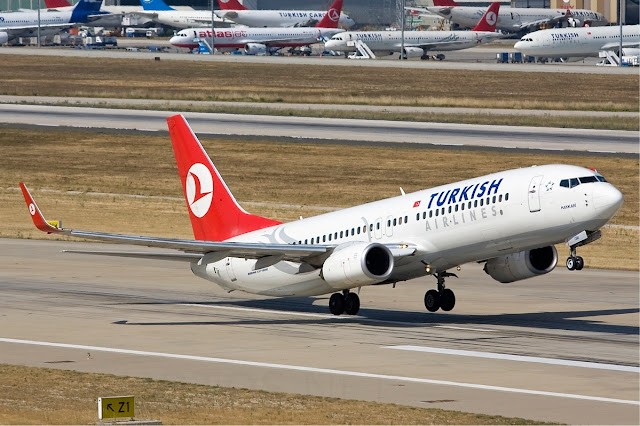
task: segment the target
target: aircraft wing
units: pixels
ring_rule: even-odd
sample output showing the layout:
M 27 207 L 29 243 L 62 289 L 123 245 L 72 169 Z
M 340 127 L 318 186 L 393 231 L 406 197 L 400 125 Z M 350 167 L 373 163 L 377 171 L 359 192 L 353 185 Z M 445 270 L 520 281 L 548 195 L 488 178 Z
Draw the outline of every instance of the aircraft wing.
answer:
M 9 38 L 19 37 L 23 34 L 28 31 L 37 31 L 38 25 L 26 25 L 24 26 L 14 26 L 6 28 L 0 28 L 0 31 L 8 33 L 10 37 Z M 61 30 L 73 27 L 74 24 L 67 23 L 65 24 L 44 24 L 40 25 L 40 29 L 59 29 Z
M 544 19 L 541 19 L 533 21 L 525 22 L 520 25 L 520 30 L 531 30 L 529 29 L 537 30 L 542 25 L 548 25 L 552 26 L 559 22 L 566 21 L 570 16 L 570 12 L 565 15 L 560 15 L 556 17 Z
M 24 183 L 20 182 L 20 186 L 34 224 L 39 230 L 52 234 L 58 234 L 87 239 L 107 242 L 176 250 L 183 253 L 118 252 L 96 251 L 69 251 L 76 253 L 118 256 L 171 260 L 196 261 L 209 254 L 210 261 L 220 260 L 227 257 L 234 257 L 252 259 L 265 259 L 265 266 L 284 260 L 309 263 L 314 266 L 320 267 L 324 261 L 331 253 L 336 246 L 326 245 L 304 245 L 261 243 L 229 242 L 220 242 L 163 238 L 106 233 L 66 229 L 60 226 L 59 222 L 47 222 Z M 387 244 L 394 257 L 399 258 L 411 255 L 417 250 L 414 246 L 406 244 Z

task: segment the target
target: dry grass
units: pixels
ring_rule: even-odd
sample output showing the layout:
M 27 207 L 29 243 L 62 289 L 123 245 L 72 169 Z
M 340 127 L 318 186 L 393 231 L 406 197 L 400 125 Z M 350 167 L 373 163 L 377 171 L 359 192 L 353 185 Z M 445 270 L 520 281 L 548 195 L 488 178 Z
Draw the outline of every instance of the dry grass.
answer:
M 524 108 L 620 111 L 638 111 L 639 95 L 638 75 L 615 76 L 591 74 L 506 72 L 327 66 L 287 64 L 264 64 L 145 60 L 12 55 L 10 60 L 0 62 L 0 94 L 12 95 L 176 99 L 272 102 L 368 104 L 384 105 L 458 106 L 520 109 Z
M 626 202 L 611 223 L 638 226 L 639 168 L 638 159 L 551 154 L 429 149 L 417 147 L 358 146 L 255 141 L 203 138 L 202 142 L 239 201 L 271 203 L 248 209 L 255 213 L 285 221 L 319 213 L 303 206 L 347 207 L 399 194 L 399 186 L 410 192 L 505 169 L 548 163 L 567 163 L 596 168 L 624 193 Z M 32 227 L 16 182 L 23 180 L 31 188 L 49 219 L 62 219 L 67 226 L 79 229 L 172 237 L 191 238 L 192 234 L 168 136 L 143 135 L 130 133 L 4 128 L 0 131 L 0 156 L 3 160 L 0 176 L 0 214 L 3 218 L 2 237 L 49 238 Z M 608 228 L 602 240 L 581 249 L 589 267 L 638 269 L 638 231 Z M 86 191 L 171 197 L 176 199 L 151 198 L 143 199 L 112 196 L 69 195 L 42 192 L 42 189 Z M 273 206 L 277 202 L 301 207 L 290 208 Z
M 97 421 L 97 398 L 101 396 L 124 395 L 136 395 L 136 419 L 159 419 L 165 424 L 497 424 L 533 424 L 538 422 L 516 418 L 471 414 L 435 409 L 417 408 L 388 404 L 318 397 L 190 384 L 129 377 L 125 378 L 102 374 L 91 374 L 40 368 L 0 365 L 0 424 L 91 424 Z

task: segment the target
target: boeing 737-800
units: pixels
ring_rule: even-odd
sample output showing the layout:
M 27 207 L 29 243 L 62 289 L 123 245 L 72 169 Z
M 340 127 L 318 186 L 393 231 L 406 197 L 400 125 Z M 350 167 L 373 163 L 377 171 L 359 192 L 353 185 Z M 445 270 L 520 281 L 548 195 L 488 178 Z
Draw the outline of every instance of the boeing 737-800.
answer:
M 485 272 L 500 282 L 508 283 L 548 273 L 556 267 L 558 256 L 554 244 L 566 242 L 570 249 L 566 264 L 570 270 L 581 270 L 585 262 L 576 252 L 577 247 L 600 238 L 600 228 L 608 222 L 622 205 L 623 195 L 597 171 L 569 165 L 547 165 L 504 171 L 287 223 L 249 214 L 239 205 L 182 115 L 167 118 L 171 139 L 195 240 L 184 240 L 82 231 L 63 228 L 56 222 L 47 222 L 24 184 L 19 183 L 35 227 L 45 232 L 95 240 L 177 250 L 173 252 L 83 251 L 92 254 L 186 261 L 195 275 L 214 282 L 227 291 L 236 290 L 270 296 L 312 296 L 333 293 L 328 303 L 332 314 L 356 314 L 360 306 L 359 297 L 349 290 L 369 285 L 390 284 L 433 274 L 437 281 L 437 288 L 426 292 L 424 302 L 428 311 L 451 310 L 455 304 L 455 295 L 445 284 L 445 278 L 455 275 L 448 271 L 466 262 L 485 262 Z
M 419 57 L 423 59 L 429 59 L 428 51 L 446 51 L 459 50 L 474 47 L 483 43 L 487 43 L 497 38 L 503 37 L 503 35 L 495 32 L 496 24 L 496 17 L 501 3 L 494 2 L 487 10 L 475 27 L 470 31 L 409 31 L 404 33 L 404 57 Z M 367 31 L 365 32 L 346 32 L 337 34 L 325 43 L 325 49 L 333 51 L 350 52 L 357 50 L 355 41 L 358 40 L 366 44 L 369 49 L 377 54 L 391 54 L 402 51 L 402 33 L 398 31 Z M 440 54 L 436 58 L 444 60 L 444 55 Z
M 250 27 L 282 27 L 305 26 L 314 26 L 325 17 L 326 11 L 298 10 L 250 10 L 241 4 L 236 0 L 219 0 L 220 9 L 214 12 L 221 18 L 230 20 L 240 25 L 244 25 Z M 355 21 L 341 11 L 338 26 L 341 28 L 350 28 L 355 25 Z
M 65 28 L 68 28 L 77 23 L 86 23 L 94 19 L 98 19 L 104 16 L 104 13 L 100 11 L 101 0 L 80 0 L 73 8 L 61 11 L 55 10 L 40 10 L 40 32 L 41 36 L 55 34 Z M 36 36 L 38 27 L 38 11 L 17 11 L 15 12 L 6 12 L 0 13 L 0 44 L 6 43 L 14 38 Z
M 554 57 L 581 58 L 592 56 L 597 56 L 601 50 L 618 50 L 620 45 L 620 26 L 609 26 L 607 27 L 564 28 L 540 30 L 526 35 L 513 45 L 515 49 L 527 55 L 539 57 L 556 58 Z M 640 25 L 622 25 L 622 48 L 631 48 L 640 46 Z
M 316 27 L 298 27 L 284 28 L 280 27 L 268 28 L 239 28 L 215 29 L 214 48 L 223 51 L 235 50 L 244 48 L 247 53 L 253 54 L 272 53 L 284 47 L 300 47 L 320 42 L 344 30 L 337 28 L 338 20 L 342 6 L 343 0 L 335 0 L 328 12 Z M 169 40 L 173 46 L 193 49 L 199 46 L 198 40 L 205 40 L 210 42 L 212 35 L 211 28 L 191 28 L 180 31 Z
M 593 26 L 609 24 L 603 14 L 589 10 L 581 9 L 521 8 L 506 7 L 501 7 L 496 26 L 497 30 L 509 32 L 517 32 L 536 29 L 543 25 L 551 26 L 561 22 L 567 22 L 572 19 L 576 27 L 584 26 L 586 22 Z M 464 28 L 472 28 L 486 11 L 486 7 L 461 6 L 453 0 L 434 0 L 434 6 L 425 8 L 411 7 L 406 9 L 421 11 L 425 11 L 439 15 Z

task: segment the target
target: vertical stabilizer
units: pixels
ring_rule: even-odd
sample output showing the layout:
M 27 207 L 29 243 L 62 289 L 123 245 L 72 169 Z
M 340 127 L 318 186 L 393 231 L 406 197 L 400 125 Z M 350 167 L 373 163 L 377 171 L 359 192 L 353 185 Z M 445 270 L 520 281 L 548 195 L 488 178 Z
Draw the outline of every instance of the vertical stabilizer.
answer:
M 238 235 L 280 224 L 280 222 L 247 213 L 237 202 L 183 116 L 178 114 L 167 119 L 170 136 L 194 234 L 195 240 L 218 241 L 223 241 Z
M 218 0 L 219 6 L 221 10 L 248 10 L 248 8 L 241 4 L 240 4 L 238 0 Z
M 476 26 L 471 31 L 486 32 L 495 32 L 497 23 L 500 4 L 499 2 L 493 2 L 489 7 Z
M 166 4 L 163 0 L 139 0 L 141 5 L 145 11 L 170 11 L 175 9 Z
M 335 0 L 327 12 L 322 19 L 315 27 L 322 28 L 338 28 L 338 24 L 340 19 L 341 11 L 343 4 L 343 0 Z

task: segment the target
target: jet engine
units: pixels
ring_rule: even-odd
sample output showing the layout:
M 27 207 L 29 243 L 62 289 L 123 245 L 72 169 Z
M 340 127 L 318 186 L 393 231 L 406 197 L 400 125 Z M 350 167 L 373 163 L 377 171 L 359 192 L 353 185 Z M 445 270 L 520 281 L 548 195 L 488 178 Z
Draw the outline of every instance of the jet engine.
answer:
M 8 42 L 9 37 L 7 32 L 0 32 L 0 45 Z
M 424 51 L 422 48 L 416 47 L 405 47 L 404 52 L 405 50 L 405 56 L 408 58 L 412 58 L 421 57 L 424 55 Z
M 267 47 L 265 44 L 255 43 L 247 43 L 244 48 L 246 54 L 257 55 L 265 55 L 267 52 Z
M 329 285 L 336 289 L 344 289 L 362 285 L 369 285 L 379 283 L 389 278 L 394 268 L 394 259 L 389 249 L 380 243 L 352 242 L 339 245 L 325 261 L 322 268 L 322 276 Z
M 558 258 L 557 252 L 554 246 L 544 247 L 520 252 L 490 259 L 485 264 L 484 271 L 494 279 L 502 283 L 508 283 L 545 274 L 553 270 L 557 264 Z

